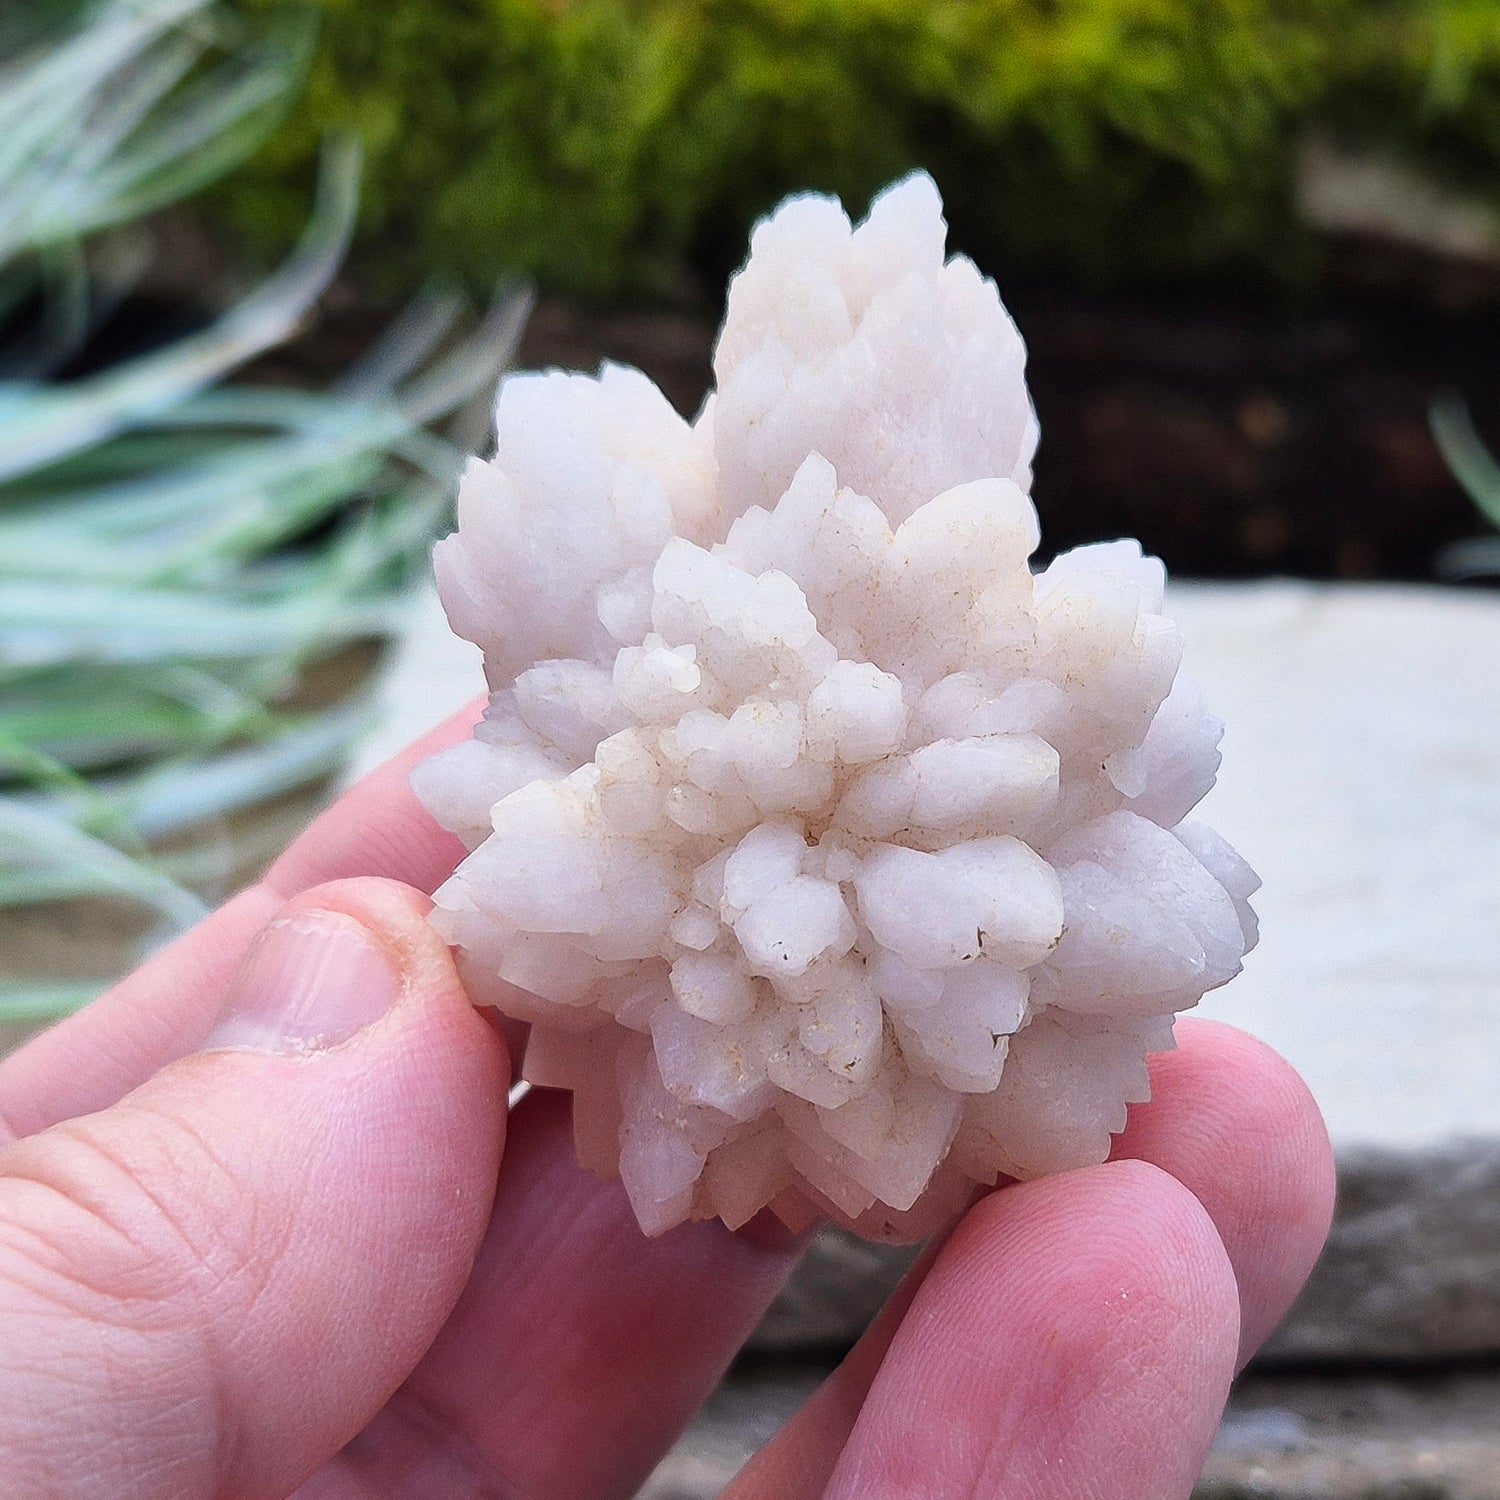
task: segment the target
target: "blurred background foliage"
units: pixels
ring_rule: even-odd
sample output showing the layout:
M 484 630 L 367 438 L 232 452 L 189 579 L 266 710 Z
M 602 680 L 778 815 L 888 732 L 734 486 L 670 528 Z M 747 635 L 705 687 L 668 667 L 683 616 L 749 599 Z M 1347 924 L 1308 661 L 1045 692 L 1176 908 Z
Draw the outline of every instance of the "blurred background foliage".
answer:
M 325 131 L 352 128 L 368 151 L 360 262 L 397 287 L 423 267 L 484 282 L 499 259 L 548 288 L 598 297 L 669 298 L 714 282 L 739 259 L 748 223 L 787 190 L 817 186 L 858 201 L 916 163 L 933 170 L 946 196 L 958 241 L 992 270 L 1048 264 L 1102 281 L 1235 265 L 1295 280 L 1316 271 L 1317 244 L 1292 211 L 1296 153 L 1315 133 L 1410 160 L 1436 178 L 1500 197 L 1500 22 L 1490 0 L 755 0 L 316 0 L 322 26 L 303 100 L 255 164 L 220 199 L 226 219 L 266 253 L 292 235 Z M 235 0 L 241 10 L 286 23 L 309 0 Z
M 1432 413 L 1433 433 L 1446 461 L 1482 519 L 1493 529 L 1491 533 L 1450 544 L 1438 557 L 1438 569 L 1443 575 L 1460 580 L 1500 579 L 1500 463 L 1479 437 L 1466 404 L 1451 394 L 1435 402 Z
M 330 141 L 297 244 L 276 272 L 248 291 L 153 312 L 148 283 L 165 248 L 151 216 L 235 167 L 286 111 L 305 69 L 311 32 L 303 22 L 249 25 L 205 0 L 102 0 L 71 26 L 58 14 L 42 32 L 9 16 L 0 79 L 0 940 L 0 1023 L 38 1022 L 84 1001 L 110 974 L 88 972 L 85 899 L 114 905 L 103 926 L 150 940 L 195 920 L 263 855 L 246 822 L 251 812 L 334 774 L 368 720 L 362 693 L 378 643 L 401 628 L 407 590 L 448 521 L 460 455 L 483 441 L 494 385 L 516 336 L 523 301 L 504 297 L 477 320 L 453 291 L 428 290 L 322 388 L 257 371 L 256 362 L 305 331 L 340 265 L 356 215 L 360 149 L 350 137 Z M 27 945 L 47 947 L 48 927 L 3 919 L 46 910 L 71 942 L 27 973 Z M 131 962 L 130 950 L 107 957 L 104 969 Z
M 459 455 L 484 445 L 490 398 L 529 304 L 491 289 L 519 273 L 544 289 L 521 359 L 590 369 L 604 356 L 642 365 L 688 413 L 705 391 L 716 304 L 754 218 L 789 190 L 831 189 L 860 213 L 871 192 L 914 165 L 932 169 L 946 197 L 954 240 L 998 280 L 1032 350 L 1027 374 L 1047 429 L 1036 489 L 1052 547 L 1130 533 L 1189 575 L 1426 578 L 1500 575 L 1500 543 L 1477 538 L 1472 502 L 1500 521 L 1500 389 L 1500 11 L 1495 0 L 407 0 L 30 0 L 0 8 L 0 1027 L 60 1014 L 243 879 L 306 817 L 364 729 L 369 676 L 447 519 Z

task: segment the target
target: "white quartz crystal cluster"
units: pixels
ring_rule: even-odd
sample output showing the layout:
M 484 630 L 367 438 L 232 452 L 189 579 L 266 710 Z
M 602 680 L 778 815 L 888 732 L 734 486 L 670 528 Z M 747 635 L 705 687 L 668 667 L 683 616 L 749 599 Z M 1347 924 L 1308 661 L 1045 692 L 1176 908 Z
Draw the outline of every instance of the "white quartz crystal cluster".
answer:
M 1178 667 L 1182 642 L 1162 612 L 1164 569 L 1129 541 L 1079 548 L 1033 574 L 1039 522 L 1027 493 L 1037 430 L 1024 380 L 1024 346 L 992 287 L 966 258 L 945 259 L 945 227 L 934 183 L 917 174 L 883 194 L 857 229 L 829 198 L 793 198 L 756 229 L 715 354 L 717 393 L 690 425 L 641 373 L 607 365 L 597 378 L 557 373 L 510 378 L 498 399 L 496 457 L 471 463 L 459 494 L 459 530 L 437 548 L 438 583 L 454 629 L 483 647 L 492 696 L 473 738 L 418 768 L 418 794 L 473 850 L 435 900 L 473 996 L 531 1024 L 524 1076 L 572 1092 L 579 1158 L 600 1176 L 621 1178 L 646 1232 L 715 1214 L 734 1227 L 768 1206 L 792 1224 L 822 1212 L 874 1238 L 919 1238 L 986 1184 L 1099 1162 L 1147 1085 L 1145 1054 L 1171 1046 L 1172 1016 L 1236 973 L 1255 935 L 1250 868 L 1208 828 L 1182 821 L 1215 780 L 1220 729 Z

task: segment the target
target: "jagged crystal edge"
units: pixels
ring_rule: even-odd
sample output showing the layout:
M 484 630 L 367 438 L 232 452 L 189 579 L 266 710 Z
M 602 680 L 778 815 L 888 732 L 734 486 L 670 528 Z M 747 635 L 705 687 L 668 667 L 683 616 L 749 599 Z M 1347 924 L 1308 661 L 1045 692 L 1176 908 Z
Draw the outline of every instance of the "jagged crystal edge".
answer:
M 981 1185 L 1099 1162 L 1147 1087 L 1146 1054 L 1172 1046 L 1172 1016 L 1236 973 L 1255 936 L 1252 872 L 1225 842 L 1186 817 L 1215 781 L 1221 729 L 1180 667 L 1181 639 L 1163 612 L 1164 569 L 1129 541 L 1079 548 L 1032 573 L 1040 526 L 1028 494 L 1037 430 L 1024 380 L 1024 347 L 993 286 L 963 257 L 948 259 L 937 189 L 919 173 L 882 194 L 857 229 L 830 198 L 792 198 L 756 229 L 715 353 L 716 394 L 689 424 L 640 372 L 607 365 L 596 378 L 554 372 L 510 378 L 498 398 L 496 457 L 471 462 L 460 491 L 458 529 L 435 554 L 440 590 L 454 629 L 483 648 L 492 697 L 473 738 L 423 763 L 412 778 L 423 803 L 473 851 L 436 895 L 435 923 L 455 946 L 472 996 L 532 1025 L 523 1071 L 535 1084 L 572 1090 L 579 1158 L 603 1179 L 621 1178 L 646 1233 L 714 1214 L 736 1227 L 767 1206 L 793 1225 L 821 1212 L 871 1237 L 914 1240 L 941 1224 Z

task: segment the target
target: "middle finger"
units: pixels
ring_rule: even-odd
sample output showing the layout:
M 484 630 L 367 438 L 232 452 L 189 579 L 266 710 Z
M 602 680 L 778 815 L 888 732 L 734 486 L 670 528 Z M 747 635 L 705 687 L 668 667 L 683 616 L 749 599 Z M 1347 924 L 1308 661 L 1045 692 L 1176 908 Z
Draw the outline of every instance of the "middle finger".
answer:
M 575 1163 L 567 1096 L 537 1089 L 514 1110 L 493 1218 L 468 1287 L 450 1321 L 396 1403 L 361 1440 L 347 1460 L 370 1479 L 388 1470 L 392 1455 L 410 1455 L 414 1414 L 437 1446 L 460 1434 L 471 1459 L 507 1497 L 586 1500 L 632 1495 L 707 1396 L 787 1278 L 806 1242 L 764 1219 L 733 1233 L 717 1221 L 685 1224 L 654 1240 L 642 1236 L 621 1187 L 601 1184 Z

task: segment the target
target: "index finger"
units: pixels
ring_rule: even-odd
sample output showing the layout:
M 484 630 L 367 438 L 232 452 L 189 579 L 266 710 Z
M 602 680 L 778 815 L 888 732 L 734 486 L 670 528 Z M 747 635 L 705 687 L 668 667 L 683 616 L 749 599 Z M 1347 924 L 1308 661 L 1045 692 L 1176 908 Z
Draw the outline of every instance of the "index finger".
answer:
M 1151 1058 L 1152 1102 L 1132 1108 L 1128 1130 L 1116 1141 L 1116 1159 L 1144 1161 L 1160 1169 L 1188 1190 L 1206 1210 L 1231 1265 L 1240 1308 L 1240 1361 L 1254 1350 L 1286 1309 L 1305 1280 L 1326 1236 L 1332 1209 L 1333 1165 L 1327 1134 L 1314 1099 L 1289 1065 L 1261 1042 L 1220 1023 L 1185 1017 L 1177 1023 L 1178 1050 Z M 934 1257 L 929 1249 L 847 1360 L 750 1464 L 730 1493 L 740 1500 L 773 1495 L 779 1500 L 807 1500 L 820 1495 L 900 1324 Z M 990 1196 L 1002 1199 L 1018 1190 L 1011 1185 Z
M 0 1141 L 32 1134 L 57 1122 L 108 1107 L 168 1063 L 194 1050 L 213 1022 L 227 986 L 252 941 L 279 908 L 295 894 L 328 881 L 364 875 L 391 877 L 430 894 L 465 854 L 462 844 L 433 821 L 408 785 L 408 772 L 422 759 L 467 737 L 483 708 L 481 696 L 362 779 L 311 823 L 260 880 L 158 953 L 83 1010 L 61 1022 L 0 1063 Z
M 1215 1431 L 1232 1376 L 1238 1333 L 1237 1297 L 1230 1263 L 1208 1214 L 1186 1188 L 1160 1169 L 1137 1161 L 1117 1161 L 1006 1189 L 979 1201 L 941 1248 L 902 1321 L 823 1492 L 825 1500 L 870 1496 L 1012 1495 L 1047 1500 L 1106 1494 L 1119 1500 L 1186 1500 Z

